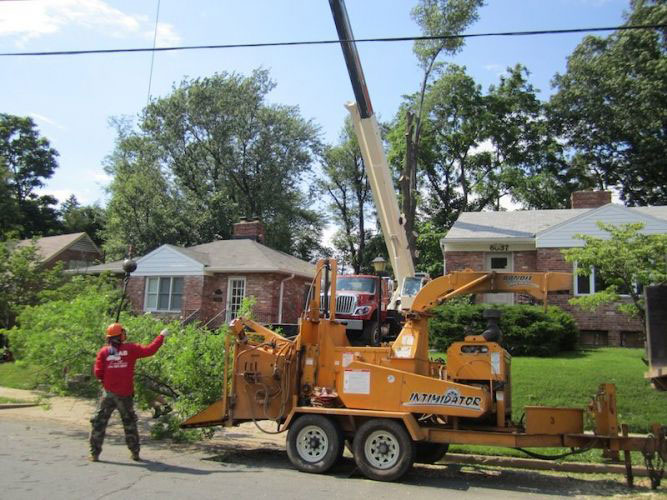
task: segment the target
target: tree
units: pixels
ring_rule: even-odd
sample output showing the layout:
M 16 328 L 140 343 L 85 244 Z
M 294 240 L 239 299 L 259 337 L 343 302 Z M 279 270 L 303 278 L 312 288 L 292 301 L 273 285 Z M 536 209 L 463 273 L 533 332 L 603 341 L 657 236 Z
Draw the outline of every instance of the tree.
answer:
M 313 252 L 319 238 L 320 215 L 309 208 L 312 202 L 301 188 L 320 149 L 319 132 L 315 125 L 301 117 L 297 108 L 266 103 L 266 97 L 275 85 L 265 70 L 256 70 L 248 77 L 226 73 L 182 82 L 167 97 L 155 100 L 147 106 L 138 124 L 139 131 L 120 136 L 116 151 L 110 159 L 109 171 L 115 172 L 120 164 L 133 169 L 140 163 L 143 174 L 152 177 L 157 184 L 151 188 L 157 199 L 164 197 L 174 200 L 178 216 L 174 219 L 166 217 L 164 229 L 177 243 L 186 244 L 202 243 L 230 236 L 232 225 L 240 216 L 258 217 L 265 223 L 267 244 L 282 251 L 306 257 Z M 122 210 L 109 214 L 110 219 L 122 217 Z M 157 227 L 157 223 L 149 218 L 149 225 Z M 152 207 L 153 213 L 162 213 L 157 207 Z M 113 181 L 123 183 L 122 178 Z M 150 246 L 147 240 L 142 246 Z
M 97 245 L 102 245 L 103 241 L 102 237 L 102 233 L 105 223 L 105 210 L 97 204 L 84 206 L 79 203 L 75 195 L 71 195 L 60 207 L 60 215 L 64 231 L 68 233 L 86 232 Z
M 571 299 L 571 303 L 593 311 L 600 305 L 619 301 L 619 293 L 627 294 L 631 298 L 631 303 L 621 303 L 618 307 L 619 311 L 640 319 L 645 331 L 645 311 L 642 287 L 654 284 L 662 284 L 667 282 L 667 234 L 645 234 L 641 232 L 644 224 L 634 223 L 616 226 L 598 222 L 598 226 L 610 235 L 605 239 L 587 235 L 575 235 L 586 243 L 583 247 L 567 249 L 562 251 L 568 262 L 576 262 L 578 275 L 589 276 L 593 268 L 597 280 L 607 286 L 603 290 L 590 295 Z
M 4 201 L 2 205 L 7 205 L 16 215 L 13 224 L 7 227 L 17 229 L 23 239 L 36 235 L 47 235 L 59 229 L 55 205 L 56 199 L 48 195 L 39 196 L 34 190 L 44 186 L 44 180 L 50 178 L 57 167 L 57 151 L 51 147 L 47 139 L 39 136 L 37 129 L 31 118 L 0 113 L 0 177 L 3 182 L 3 189 L 10 194 L 12 201 Z
M 16 242 L 0 242 L 0 328 L 11 328 L 14 324 L 16 317 L 25 306 L 34 305 L 40 303 L 40 295 L 44 290 L 54 288 L 61 285 L 63 280 L 61 264 L 47 270 L 41 266 L 36 244 L 21 246 L 16 246 Z
M 331 200 L 330 209 L 334 220 L 340 224 L 341 228 L 334 238 L 334 244 L 344 261 L 351 265 L 355 273 L 360 273 L 366 254 L 366 242 L 370 235 L 365 226 L 365 218 L 371 202 L 371 193 L 364 163 L 352 124 L 351 119 L 347 118 L 342 132 L 338 146 L 329 148 L 325 151 L 323 167 L 324 178 L 318 183 L 319 189 Z
M 453 55 L 462 49 L 464 42 L 463 38 L 442 38 L 438 39 L 416 41 L 413 48 L 423 73 L 419 94 L 405 116 L 405 129 L 404 133 L 405 151 L 400 186 L 402 209 L 405 219 L 405 228 L 409 246 L 414 258 L 416 246 L 415 228 L 417 208 L 417 201 L 416 197 L 417 185 L 418 153 L 420 149 L 424 111 L 424 100 L 430 79 L 442 68 L 437 59 L 443 54 Z M 425 36 L 456 35 L 462 32 L 478 18 L 477 9 L 484 4 L 484 0 L 420 0 L 417 6 L 412 9 L 412 15 Z
M 449 65 L 429 87 L 425 96 L 421 146 L 418 154 L 423 178 L 424 211 L 440 231 L 448 229 L 463 211 L 476 211 L 486 209 L 500 210 L 500 198 L 509 195 L 515 201 L 531 208 L 559 208 L 566 204 L 573 186 L 570 180 L 573 176 L 565 167 L 561 148 L 549 128 L 543 105 L 536 96 L 536 89 L 529 83 L 527 70 L 521 65 L 509 68 L 498 84 L 490 87 L 487 94 L 483 94 L 480 86 L 459 66 Z M 395 141 L 398 133 L 390 137 Z
M 588 36 L 579 45 L 568 59 L 567 72 L 554 78 L 553 84 L 557 91 L 550 100 L 551 115 L 572 153 L 571 165 L 586 172 L 597 189 L 616 188 L 627 205 L 667 205 L 667 185 L 664 180 L 667 173 L 663 155 L 667 147 L 667 105 L 665 99 L 667 92 L 667 36 L 663 30 L 634 30 L 618 31 L 606 38 Z M 661 0 L 631 0 L 632 12 L 627 16 L 626 25 L 667 24 L 667 4 Z
M 102 234 L 105 241 L 104 246 L 107 257 L 118 260 L 127 254 L 130 246 L 134 255 L 142 255 L 163 244 L 189 245 L 200 242 L 196 233 L 198 218 L 207 217 L 194 206 L 188 205 L 178 191 L 171 186 L 159 163 L 159 154 L 154 144 L 145 137 L 132 133 L 127 122 L 122 120 L 113 122 L 117 129 L 118 136 L 114 152 L 107 160 L 105 170 L 114 177 L 108 189 L 111 195 L 107 208 L 106 224 Z

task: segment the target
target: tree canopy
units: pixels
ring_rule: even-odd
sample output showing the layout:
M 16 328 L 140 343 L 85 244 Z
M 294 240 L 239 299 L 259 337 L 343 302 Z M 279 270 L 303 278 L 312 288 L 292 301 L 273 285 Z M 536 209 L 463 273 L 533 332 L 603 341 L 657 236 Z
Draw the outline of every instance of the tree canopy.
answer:
M 667 167 L 664 160 L 664 153 L 667 149 L 667 109 L 665 97 L 667 93 L 667 38 L 664 30 L 639 30 L 618 31 L 606 38 L 587 36 L 569 58 L 566 73 L 556 75 L 553 82 L 556 92 L 550 100 L 551 116 L 570 149 L 572 166 L 585 172 L 597 189 L 618 189 L 622 200 L 629 206 L 656 205 L 667 205 Z M 667 4 L 660 0 L 632 0 L 626 24 L 633 25 L 667 23 Z
M 107 170 L 113 177 L 106 235 L 109 240 L 107 247 L 115 256 L 122 252 L 122 246 L 132 243 L 139 253 L 154 247 L 158 242 L 190 245 L 230 237 L 233 223 L 242 217 L 259 217 L 266 226 L 266 241 L 269 246 L 305 258 L 310 258 L 318 247 L 321 216 L 310 208 L 309 193 L 303 190 L 303 185 L 321 148 L 318 127 L 301 117 L 298 108 L 269 103 L 266 98 L 275 85 L 266 70 L 256 70 L 249 76 L 227 73 L 184 81 L 167 96 L 151 102 L 142 115 L 136 131 L 121 126 L 115 150 L 107 162 Z
M 52 234 L 59 230 L 55 198 L 49 195 L 39 195 L 36 190 L 44 186 L 44 181 L 52 176 L 57 166 L 57 151 L 51 147 L 48 140 L 40 136 L 35 124 L 31 118 L 0 113 L 0 208 L 3 233 L 13 230 L 13 235 L 22 238 Z
M 333 243 L 341 258 L 350 264 L 356 274 L 360 273 L 362 268 L 371 261 L 366 254 L 366 243 L 371 235 L 366 225 L 367 216 L 371 208 L 371 192 L 363 160 L 351 119 L 347 117 L 338 145 L 325 149 L 323 157 L 323 176 L 318 183 L 318 187 L 329 203 L 329 210 L 333 217 L 333 221 L 341 227 L 334 236 Z

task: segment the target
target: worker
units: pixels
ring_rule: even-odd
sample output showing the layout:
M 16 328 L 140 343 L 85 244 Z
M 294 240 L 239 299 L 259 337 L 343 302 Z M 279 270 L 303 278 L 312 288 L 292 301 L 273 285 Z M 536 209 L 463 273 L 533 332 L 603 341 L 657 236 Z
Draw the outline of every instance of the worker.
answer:
M 103 347 L 98 351 L 94 367 L 94 374 L 103 386 L 103 394 L 99 401 L 97 409 L 91 420 L 92 427 L 90 435 L 90 461 L 97 462 L 101 452 L 108 421 L 115 408 L 119 411 L 124 429 L 126 443 L 131 453 L 132 460 L 140 461 L 140 448 L 139 437 L 136 423 L 137 417 L 133 407 L 134 383 L 134 367 L 137 359 L 151 356 L 155 354 L 163 343 L 169 332 L 165 329 L 147 346 L 126 342 L 127 332 L 120 323 L 113 323 L 106 328 L 106 337 L 108 345 Z

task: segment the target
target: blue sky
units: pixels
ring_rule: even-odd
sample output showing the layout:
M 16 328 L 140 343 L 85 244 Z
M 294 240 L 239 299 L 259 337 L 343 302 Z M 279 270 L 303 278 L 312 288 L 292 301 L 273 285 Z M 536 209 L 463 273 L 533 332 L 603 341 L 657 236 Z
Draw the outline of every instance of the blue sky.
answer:
M 107 122 L 113 116 L 136 116 L 147 102 L 151 54 L 129 54 L 2 58 L 0 68 L 0 112 L 32 116 L 42 133 L 60 153 L 59 168 L 44 190 L 62 200 L 74 193 L 82 203 L 105 202 L 104 185 L 108 183 L 101 164 L 112 150 L 115 133 Z M 257 67 L 268 68 L 277 84 L 269 99 L 274 102 L 299 106 L 303 116 L 319 124 L 327 142 L 336 141 L 346 113 L 342 104 L 353 97 L 339 45 L 190 51 L 155 54 L 151 96 L 166 96 L 174 84 L 185 78 L 201 77 L 224 71 L 247 74 Z M 123 1 L 82 0 L 0 1 L 0 52 L 147 47 L 152 45 L 157 0 Z M 327 0 L 192 0 L 161 0 L 158 42 L 160 46 L 333 39 L 336 35 Z M 495 82 L 506 67 L 522 62 L 529 70 L 531 83 L 541 90 L 541 98 L 548 99 L 552 75 L 565 69 L 566 58 L 582 38 L 581 34 L 531 37 L 470 39 L 453 61 L 467 67 L 468 71 L 485 88 Z M 469 32 L 507 31 L 621 25 L 628 0 L 489 0 Z M 401 102 L 401 96 L 416 90 L 421 77 L 410 42 L 358 45 L 375 111 L 380 119 L 391 119 Z M 347 0 L 347 7 L 356 38 L 418 35 L 420 31 L 409 16 L 414 1 L 390 0 Z

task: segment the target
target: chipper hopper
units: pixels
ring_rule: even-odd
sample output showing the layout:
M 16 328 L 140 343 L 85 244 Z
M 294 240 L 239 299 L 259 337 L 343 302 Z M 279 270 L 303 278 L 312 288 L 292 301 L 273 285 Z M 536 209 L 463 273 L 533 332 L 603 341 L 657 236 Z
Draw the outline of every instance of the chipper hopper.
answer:
M 336 262 L 322 259 L 296 338 L 290 340 L 248 319 L 234 319 L 228 339 L 229 360 L 224 369 L 222 399 L 185 422 L 182 427 L 231 426 L 250 421 L 268 433 L 287 431 L 287 454 L 296 468 L 305 472 L 326 473 L 342 456 L 345 441 L 350 441 L 357 466 L 364 475 L 375 480 L 397 480 L 416 462 L 434 462 L 442 458 L 451 443 L 525 448 L 556 447 L 571 449 L 570 454 L 596 447 L 613 453 L 624 452 L 630 482 L 631 478 L 630 451 L 644 453 L 654 488 L 660 483 L 662 460 L 667 454 L 665 428 L 655 424 L 649 436 L 631 436 L 617 423 L 615 386 L 602 383 L 589 408 L 596 426 L 592 432 L 584 430 L 584 409 L 532 406 L 524 409 L 524 418 L 518 423 L 511 421 L 511 356 L 502 346 L 496 316 L 491 312 L 489 326 L 482 334 L 468 336 L 448 347 L 446 364 L 428 359 L 428 311 L 444 300 L 467 293 L 515 292 L 546 301 L 549 292 L 569 289 L 572 279 L 569 273 L 507 273 L 463 271 L 445 275 L 427 284 L 415 298 L 401 333 L 393 343 L 376 347 L 350 347 L 344 325 L 335 320 L 335 302 L 320 304 L 322 289 L 336 293 Z M 271 421 L 278 427 L 268 428 Z

